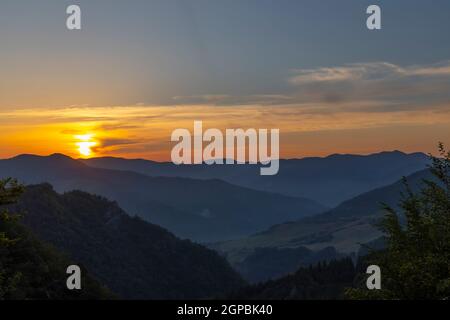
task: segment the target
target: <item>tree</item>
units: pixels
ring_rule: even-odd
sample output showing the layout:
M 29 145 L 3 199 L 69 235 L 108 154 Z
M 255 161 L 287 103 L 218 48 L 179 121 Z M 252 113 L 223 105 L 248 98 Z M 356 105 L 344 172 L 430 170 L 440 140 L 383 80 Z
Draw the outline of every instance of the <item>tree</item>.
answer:
M 402 216 L 391 207 L 384 205 L 386 213 L 380 224 L 381 229 L 386 235 L 386 246 L 384 250 L 371 252 L 366 259 L 366 263 L 380 266 L 382 277 L 382 290 L 352 289 L 347 289 L 347 297 L 355 299 L 449 299 L 450 295 L 450 152 L 446 152 L 441 142 L 439 148 L 440 157 L 431 156 L 432 162 L 430 170 L 435 179 L 424 180 L 419 192 L 414 193 L 404 178 L 406 193 L 402 195 L 402 200 L 400 205 Z
M 20 278 L 20 272 L 8 272 L 6 265 L 8 261 L 7 257 L 9 249 L 19 239 L 10 239 L 7 234 L 7 226 L 15 221 L 16 217 L 10 215 L 7 209 L 1 209 L 0 212 L 0 300 L 9 292 L 14 290 L 16 285 Z M 16 180 L 9 178 L 0 180 L 0 207 L 15 203 L 23 192 L 23 186 L 19 185 Z

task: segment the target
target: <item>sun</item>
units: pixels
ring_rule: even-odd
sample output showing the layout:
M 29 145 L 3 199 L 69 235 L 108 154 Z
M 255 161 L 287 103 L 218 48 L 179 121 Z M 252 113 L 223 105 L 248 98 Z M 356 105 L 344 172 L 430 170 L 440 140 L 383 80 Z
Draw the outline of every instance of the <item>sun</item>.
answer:
M 93 153 L 92 148 L 98 144 L 93 139 L 93 134 L 85 134 L 83 135 L 76 135 L 75 138 L 78 142 L 75 143 L 78 148 L 78 150 L 79 154 L 83 157 L 90 157 Z

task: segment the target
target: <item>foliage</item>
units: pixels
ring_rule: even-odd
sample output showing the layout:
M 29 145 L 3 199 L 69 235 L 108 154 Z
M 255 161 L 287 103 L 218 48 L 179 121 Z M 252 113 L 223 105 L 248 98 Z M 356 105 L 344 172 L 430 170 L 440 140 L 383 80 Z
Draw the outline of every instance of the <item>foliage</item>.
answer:
M 341 255 L 336 251 L 334 247 L 328 247 L 324 249 L 314 251 L 302 246 L 295 248 L 257 248 L 242 261 L 235 264 L 235 268 L 245 279 L 251 283 L 256 283 L 278 278 L 287 274 L 295 272 L 301 267 L 317 264 L 319 262 L 329 261 L 340 257 Z
M 446 152 L 443 145 L 439 144 L 440 157 L 431 156 L 432 160 L 430 170 L 435 178 L 434 180 L 424 180 L 422 188 L 419 192 L 413 193 L 405 180 L 406 191 L 401 202 L 402 215 L 389 206 L 385 206 L 386 214 L 380 225 L 386 236 L 386 248 L 381 251 L 373 251 L 367 258 L 367 263 L 379 265 L 381 269 L 382 290 L 348 289 L 347 296 L 352 299 L 448 299 L 450 295 L 450 158 L 450 152 Z
M 68 258 L 58 252 L 52 247 L 39 241 L 31 232 L 19 223 L 19 216 L 8 211 L 4 206 L 14 204 L 23 193 L 24 188 L 12 179 L 0 180 L 0 206 L 2 207 L 0 217 L 0 300 L 6 299 L 10 300 L 35 299 L 97 299 L 114 297 L 95 281 L 83 269 L 82 290 L 70 291 L 66 288 L 66 267 L 72 264 Z

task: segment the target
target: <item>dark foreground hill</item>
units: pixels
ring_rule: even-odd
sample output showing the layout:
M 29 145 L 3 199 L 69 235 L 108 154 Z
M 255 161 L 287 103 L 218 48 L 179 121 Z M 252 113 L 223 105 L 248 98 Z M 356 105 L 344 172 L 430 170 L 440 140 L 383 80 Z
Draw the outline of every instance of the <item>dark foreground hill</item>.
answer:
M 49 184 L 28 187 L 17 205 L 12 208 L 24 212 L 23 223 L 31 229 L 39 238 L 51 243 L 61 251 L 66 253 L 75 261 L 84 265 L 94 277 L 104 284 L 120 297 L 130 299 L 193 299 L 210 297 L 242 286 L 242 281 L 225 260 L 213 251 L 186 240 L 181 240 L 162 228 L 146 222 L 136 217 L 130 217 L 115 204 L 103 198 L 78 191 L 69 192 L 62 195 L 56 193 Z
M 323 212 L 325 208 L 314 201 L 254 190 L 237 186 L 218 180 L 198 180 L 185 178 L 151 177 L 133 172 L 94 168 L 63 155 L 56 154 L 48 157 L 25 155 L 6 160 L 0 160 L 0 176 L 13 176 L 23 183 L 28 184 L 50 183 L 59 192 L 78 190 L 100 195 L 115 201 L 131 215 L 137 215 L 150 222 L 164 227 L 180 237 L 198 241 L 220 241 L 245 236 L 266 229 L 272 225 Z
M 74 264 L 72 260 L 51 246 L 38 240 L 28 229 L 18 224 L 13 224 L 5 225 L 5 223 L 0 221 L 0 233 L 4 232 L 13 239 L 16 239 L 15 243 L 7 246 L 0 244 L 0 300 L 45 300 L 50 299 L 55 300 L 67 300 L 80 299 L 84 300 L 115 299 L 115 295 L 91 277 L 89 272 L 81 266 L 82 272 L 81 284 L 82 290 L 68 290 L 66 286 L 67 277 L 70 276 L 66 272 L 67 267 Z
M 82 273 L 81 284 L 82 290 L 68 290 L 66 284 L 68 274 L 66 274 L 67 267 L 74 264 L 73 260 L 50 245 L 40 240 L 27 228 L 18 221 L 16 215 L 7 213 L 1 205 L 10 201 L 5 197 L 5 190 L 1 188 L 0 193 L 0 276 L 0 300 L 38 300 L 55 299 L 60 300 L 85 299 L 110 299 L 115 297 L 109 290 L 93 279 L 88 271 L 80 265 Z

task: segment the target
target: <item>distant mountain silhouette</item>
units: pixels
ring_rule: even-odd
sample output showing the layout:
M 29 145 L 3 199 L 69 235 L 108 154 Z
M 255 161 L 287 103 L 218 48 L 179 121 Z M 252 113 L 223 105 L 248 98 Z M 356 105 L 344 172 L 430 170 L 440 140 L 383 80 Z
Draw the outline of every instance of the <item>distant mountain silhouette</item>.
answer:
M 367 192 L 343 203 L 335 208 L 315 216 L 302 219 L 298 221 L 276 225 L 265 231 L 245 238 L 212 244 L 211 247 L 223 253 L 233 265 L 238 266 L 248 260 L 254 253 L 263 249 L 304 248 L 317 252 L 332 247 L 336 249 L 338 254 L 355 255 L 360 251 L 360 244 L 377 242 L 382 235 L 376 225 L 384 213 L 381 207 L 381 202 L 396 208 L 401 198 L 401 193 L 406 191 L 402 180 L 393 184 Z M 408 184 L 413 191 L 418 191 L 423 179 L 433 180 L 433 176 L 429 170 L 423 170 L 407 177 Z M 292 271 L 292 264 L 285 268 L 285 273 Z M 253 263 L 254 270 L 265 267 Z
M 69 255 L 72 260 L 85 266 L 94 277 L 109 288 L 121 298 L 132 299 L 194 299 L 211 297 L 240 287 L 243 283 L 237 273 L 231 269 L 226 260 L 213 251 L 187 240 L 181 240 L 162 228 L 146 222 L 136 217 L 130 217 L 116 204 L 103 198 L 78 191 L 69 192 L 62 195 L 56 193 L 48 183 L 28 187 L 17 205 L 13 206 L 13 210 L 23 212 L 23 223 L 28 227 L 41 239 L 52 244 L 61 251 Z
M 110 169 L 127 170 L 153 176 L 185 177 L 199 179 L 208 179 L 217 178 L 238 185 L 254 189 L 278 193 L 296 197 L 305 197 L 330 207 L 334 207 L 343 201 L 350 199 L 360 194 L 394 182 L 402 177 L 426 168 L 429 161 L 427 155 L 420 153 L 405 154 L 399 151 L 383 152 L 366 156 L 358 155 L 333 155 L 323 158 L 314 157 L 301 159 L 281 160 L 279 173 L 274 176 L 259 176 L 259 166 L 249 165 L 232 166 L 226 165 L 185 165 L 177 166 L 170 163 L 161 163 L 140 159 L 132 160 L 108 157 L 104 158 L 95 158 L 81 161 L 91 166 Z
M 178 236 L 199 241 L 217 241 L 245 236 L 265 229 L 272 225 L 323 212 L 325 208 L 314 201 L 254 190 L 230 184 L 217 179 L 211 180 L 201 180 L 185 178 L 157 177 L 150 177 L 136 172 L 94 168 L 83 163 L 60 154 L 55 154 L 47 157 L 24 155 L 5 160 L 0 160 L 0 177 L 14 177 L 27 184 L 35 184 L 48 182 L 54 186 L 57 191 L 63 192 L 77 189 L 104 196 L 119 203 L 130 214 L 135 214 L 151 222 L 167 228 Z

